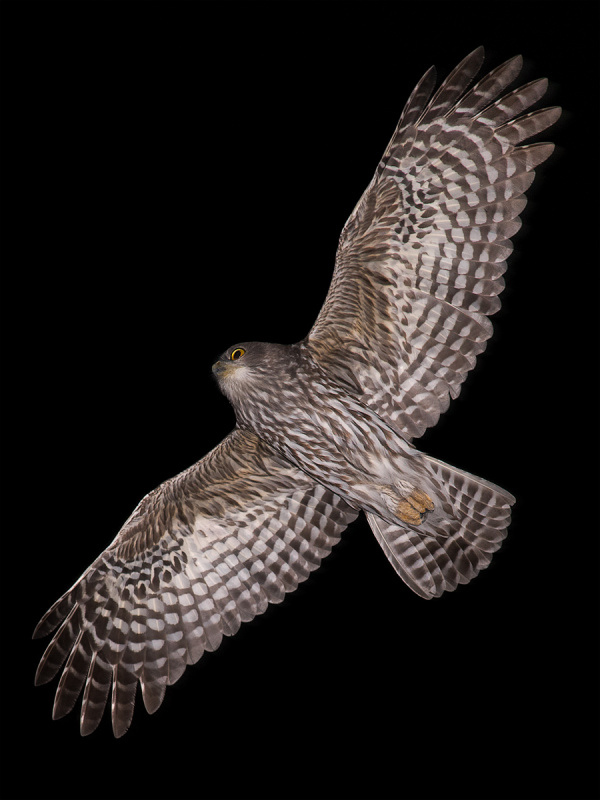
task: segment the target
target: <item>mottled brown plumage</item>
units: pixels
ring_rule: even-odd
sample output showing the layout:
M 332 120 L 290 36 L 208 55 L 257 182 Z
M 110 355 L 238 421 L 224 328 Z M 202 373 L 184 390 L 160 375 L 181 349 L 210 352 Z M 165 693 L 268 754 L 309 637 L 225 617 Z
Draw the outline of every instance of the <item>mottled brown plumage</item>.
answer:
M 82 691 L 81 731 L 88 734 L 99 724 L 109 692 L 114 735 L 122 735 L 130 724 L 138 682 L 148 712 L 157 710 L 166 689 L 189 665 L 269 605 L 280 601 L 316 568 L 361 509 L 388 559 L 407 585 L 423 598 L 433 598 L 471 580 L 487 564 L 506 536 L 513 496 L 493 484 L 424 455 L 411 443 L 448 408 L 493 331 L 488 317 L 498 309 L 511 236 L 517 231 L 534 168 L 551 154 L 552 144 L 520 145 L 559 117 L 557 108 L 521 115 L 544 94 L 545 81 L 535 81 L 500 97 L 519 72 L 520 58 L 511 59 L 469 88 L 483 60 L 480 48 L 460 63 L 432 97 L 435 73 L 428 71 L 412 93 L 376 173 L 342 231 L 331 286 L 322 310 L 307 338 L 297 344 L 239 343 L 225 352 L 213 367 L 220 386 L 236 410 L 237 428 L 200 462 L 145 496 L 110 546 L 41 620 L 35 635 L 45 635 L 59 626 L 40 663 L 37 682 L 49 681 L 64 665 L 53 710 L 56 718 L 70 711 Z
M 137 683 L 141 683 L 144 702 L 149 713 L 159 707 L 167 684 L 174 683 L 188 665 L 198 660 L 204 651 L 217 649 L 223 635 L 233 635 L 242 623 L 265 611 L 269 602 L 278 603 L 317 567 L 356 513 L 342 500 L 277 455 L 249 431 L 236 430 L 200 462 L 154 490 L 144 498 L 111 545 L 41 620 L 34 635 L 41 637 L 61 625 L 38 667 L 36 682 L 50 681 L 68 658 L 57 692 L 53 715 L 58 718 L 70 711 L 83 688 L 81 732 L 87 735 L 98 725 L 112 684 L 111 708 L 115 735 L 123 734 L 130 724 Z

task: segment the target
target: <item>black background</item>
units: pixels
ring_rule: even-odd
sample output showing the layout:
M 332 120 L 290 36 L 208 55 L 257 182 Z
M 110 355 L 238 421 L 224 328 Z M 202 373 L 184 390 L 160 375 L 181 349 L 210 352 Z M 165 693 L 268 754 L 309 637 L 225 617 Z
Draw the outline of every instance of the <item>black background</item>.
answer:
M 229 3 L 3 2 L 4 449 L 2 699 L 4 796 L 19 798 L 333 798 L 584 798 L 597 796 L 597 490 L 598 49 L 596 3 Z M 521 51 L 526 57 L 522 80 L 549 76 L 547 103 L 564 106 L 563 118 L 548 135 L 559 147 L 534 184 L 515 245 L 493 340 L 449 413 L 419 443 L 429 453 L 503 485 L 518 497 L 509 538 L 490 568 L 469 586 L 429 604 L 411 593 L 392 571 L 362 518 L 350 527 L 329 560 L 296 592 L 188 670 L 152 718 L 138 705 L 130 733 L 115 741 L 107 718 L 92 737 L 80 738 L 76 713 L 52 723 L 53 684 L 34 690 L 32 677 L 45 644 L 29 640 L 38 618 L 113 537 L 142 495 L 203 456 L 234 426 L 233 413 L 212 379 L 210 368 L 216 354 L 238 340 L 296 341 L 305 335 L 325 298 L 340 230 L 373 173 L 410 90 L 434 61 L 441 77 L 479 43 L 486 47 L 488 68 Z

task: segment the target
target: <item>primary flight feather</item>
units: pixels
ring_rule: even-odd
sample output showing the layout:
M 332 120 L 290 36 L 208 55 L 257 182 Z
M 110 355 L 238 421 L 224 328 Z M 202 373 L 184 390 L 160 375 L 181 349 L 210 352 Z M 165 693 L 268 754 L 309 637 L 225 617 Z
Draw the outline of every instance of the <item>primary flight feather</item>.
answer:
M 236 415 L 236 429 L 205 458 L 145 496 L 109 547 L 43 617 L 34 634 L 40 637 L 59 627 L 42 658 L 35 680 L 43 684 L 62 670 L 54 707 L 55 719 L 69 712 L 82 692 L 81 733 L 96 729 L 110 694 L 113 733 L 120 737 L 130 726 L 138 682 L 148 712 L 158 709 L 166 688 L 206 651 L 216 649 L 222 639 L 281 599 L 314 571 L 361 509 L 390 562 L 408 586 L 423 598 L 432 598 L 469 581 L 487 565 L 505 537 L 514 498 L 499 487 L 421 453 L 411 444 L 448 408 L 492 333 L 489 316 L 498 311 L 511 236 L 517 231 L 535 168 L 552 153 L 552 144 L 520 144 L 555 122 L 561 111 L 555 107 L 524 114 L 546 91 L 545 79 L 505 92 L 520 70 L 521 57 L 512 58 L 469 88 L 483 61 L 482 47 L 465 58 L 432 95 L 436 78 L 431 68 L 415 88 L 372 180 L 342 231 L 330 290 L 310 334 L 298 344 L 240 343 L 227 350 L 212 368 Z

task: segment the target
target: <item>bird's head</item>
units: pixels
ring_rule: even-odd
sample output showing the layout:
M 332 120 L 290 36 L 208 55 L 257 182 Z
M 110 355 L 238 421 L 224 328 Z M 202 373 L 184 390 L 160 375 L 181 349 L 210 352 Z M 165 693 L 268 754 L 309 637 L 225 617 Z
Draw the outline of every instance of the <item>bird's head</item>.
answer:
M 277 345 L 259 342 L 242 342 L 234 345 L 221 354 L 218 359 L 213 365 L 212 369 L 221 390 L 228 398 L 236 410 L 243 403 L 243 399 L 252 393 L 253 389 L 269 387 L 269 379 L 276 359 L 273 351 L 277 349 Z
M 283 388 L 294 380 L 300 359 L 299 345 L 288 345 L 260 342 L 242 342 L 234 345 L 226 350 L 213 365 L 212 369 L 221 390 L 231 402 L 239 421 L 250 417 L 252 408 L 271 404 L 274 392 Z
M 230 380 L 238 380 L 253 364 L 256 365 L 257 358 L 259 358 L 259 343 L 249 343 L 245 342 L 234 345 L 221 354 L 217 360 L 212 366 L 212 370 L 220 385 L 224 382 Z

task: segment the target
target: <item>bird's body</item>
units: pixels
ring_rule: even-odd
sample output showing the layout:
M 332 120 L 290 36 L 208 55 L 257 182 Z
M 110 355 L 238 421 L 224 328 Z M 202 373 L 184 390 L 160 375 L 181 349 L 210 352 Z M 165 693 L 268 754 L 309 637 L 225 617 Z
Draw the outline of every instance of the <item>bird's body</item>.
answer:
M 245 348 L 244 360 L 217 362 L 215 371 L 221 387 L 234 407 L 238 425 L 253 431 L 276 451 L 315 480 L 345 499 L 352 507 L 377 514 L 390 523 L 401 521 L 402 504 L 416 489 L 432 496 L 432 481 L 421 453 L 396 432 L 368 406 L 342 386 L 332 383 L 315 361 L 306 342 L 290 345 L 278 345 L 254 342 L 233 346 Z
M 507 258 L 534 171 L 552 152 L 552 144 L 520 144 L 555 122 L 561 110 L 552 108 L 522 113 L 543 96 L 547 83 L 540 79 L 503 94 L 520 70 L 521 57 L 512 58 L 470 86 L 484 58 L 481 47 L 465 58 L 434 93 L 435 73 L 429 69 L 412 93 L 373 178 L 342 231 L 331 285 L 324 305 L 306 338 L 294 345 L 247 342 L 230 347 L 213 366 L 219 385 L 235 409 L 237 425 L 230 435 L 198 463 L 146 495 L 111 544 L 40 620 L 36 636 L 58 629 L 39 663 L 36 681 L 47 682 L 63 667 L 54 707 L 55 718 L 68 713 L 82 692 L 81 731 L 89 734 L 100 721 L 109 693 L 114 734 L 123 735 L 131 721 L 138 682 L 148 711 L 156 711 L 167 687 L 204 653 L 299 585 L 329 552 L 361 510 L 392 566 L 412 590 L 428 600 L 469 581 L 486 567 L 506 536 L 514 497 L 497 486 L 420 452 L 413 443 L 449 406 L 493 331 L 488 317 L 498 310 Z

